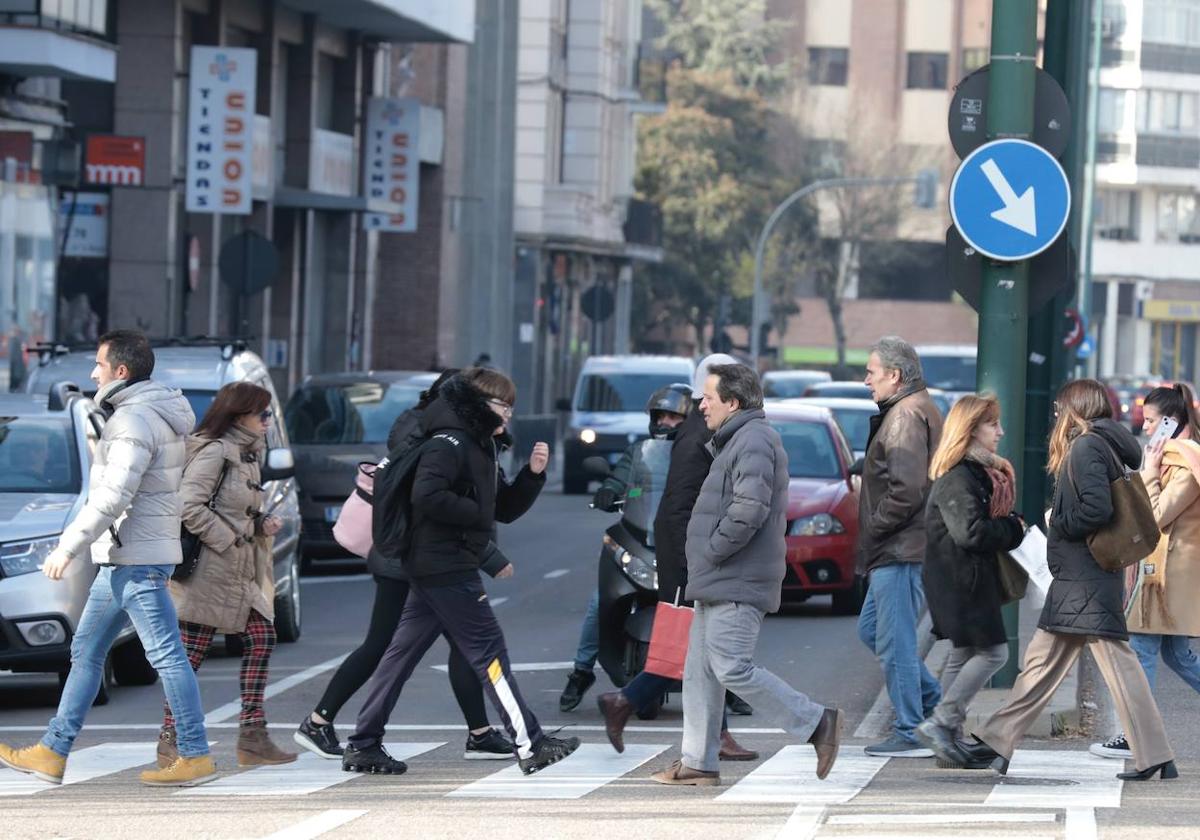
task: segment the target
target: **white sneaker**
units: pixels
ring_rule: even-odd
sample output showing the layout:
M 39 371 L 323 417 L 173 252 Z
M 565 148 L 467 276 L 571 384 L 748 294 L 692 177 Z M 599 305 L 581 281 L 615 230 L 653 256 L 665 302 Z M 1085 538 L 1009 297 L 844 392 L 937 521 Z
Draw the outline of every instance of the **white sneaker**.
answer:
M 1119 734 L 1102 743 L 1094 743 L 1089 748 L 1090 753 L 1099 757 L 1117 759 L 1132 759 L 1133 755 L 1124 733 Z

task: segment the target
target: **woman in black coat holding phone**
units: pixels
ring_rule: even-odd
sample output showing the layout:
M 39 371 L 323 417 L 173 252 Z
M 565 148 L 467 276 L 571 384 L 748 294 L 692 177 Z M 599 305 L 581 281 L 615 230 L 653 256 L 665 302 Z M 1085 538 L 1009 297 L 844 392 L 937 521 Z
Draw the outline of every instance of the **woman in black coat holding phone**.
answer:
M 1003 434 L 1000 406 L 995 396 L 968 396 L 957 401 L 947 416 L 941 440 L 931 462 L 930 475 L 933 483 L 926 511 L 927 546 L 922 578 L 936 636 L 952 641 L 953 648 L 942 675 L 943 697 L 931 716 L 916 728 L 917 737 L 946 764 L 959 767 L 971 765 L 956 743 L 971 700 L 1007 661 L 1007 636 L 1000 610 L 1003 602 L 997 554 L 1019 546 L 1025 533 L 1023 521 L 1012 511 L 1015 497 L 1015 476 L 1011 463 L 996 453 Z

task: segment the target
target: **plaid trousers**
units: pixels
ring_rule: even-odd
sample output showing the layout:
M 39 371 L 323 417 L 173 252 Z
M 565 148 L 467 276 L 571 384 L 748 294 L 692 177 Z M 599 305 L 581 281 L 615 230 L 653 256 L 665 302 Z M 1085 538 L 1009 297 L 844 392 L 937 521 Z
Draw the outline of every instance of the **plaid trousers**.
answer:
M 276 644 L 276 634 L 273 623 L 256 611 L 251 609 L 246 628 L 240 635 L 243 647 L 240 673 L 241 707 L 238 724 L 245 726 L 265 723 L 264 692 L 268 677 L 268 667 L 270 656 Z M 210 651 L 216 631 L 214 627 L 186 622 L 180 622 L 181 638 L 193 671 L 198 671 Z M 164 727 L 173 727 L 175 722 L 169 704 L 164 704 Z

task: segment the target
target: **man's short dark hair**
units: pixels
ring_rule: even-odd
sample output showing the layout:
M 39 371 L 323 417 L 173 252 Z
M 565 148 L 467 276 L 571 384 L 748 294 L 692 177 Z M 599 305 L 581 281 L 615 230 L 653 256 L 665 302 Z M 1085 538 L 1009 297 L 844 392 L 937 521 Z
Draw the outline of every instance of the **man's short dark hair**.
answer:
M 762 409 L 764 400 L 763 392 L 758 375 L 749 367 L 739 364 L 714 365 L 708 369 L 708 374 L 718 377 L 717 392 L 722 402 L 728 403 L 735 399 L 738 401 L 740 409 L 746 410 Z
M 152 375 L 155 367 L 155 356 L 148 339 L 142 332 L 135 330 L 113 330 L 99 337 L 98 346 L 107 346 L 106 358 L 113 370 L 123 365 L 129 370 L 129 379 L 146 379 Z

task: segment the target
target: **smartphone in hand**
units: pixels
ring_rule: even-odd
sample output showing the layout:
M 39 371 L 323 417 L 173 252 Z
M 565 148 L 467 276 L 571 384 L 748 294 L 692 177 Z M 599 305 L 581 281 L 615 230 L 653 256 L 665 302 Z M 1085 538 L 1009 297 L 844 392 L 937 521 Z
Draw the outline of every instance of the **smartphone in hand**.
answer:
M 1167 416 L 1163 416 L 1160 420 L 1153 434 L 1146 445 L 1152 448 L 1160 442 L 1165 442 L 1171 439 L 1177 429 L 1179 424 L 1173 417 Z

